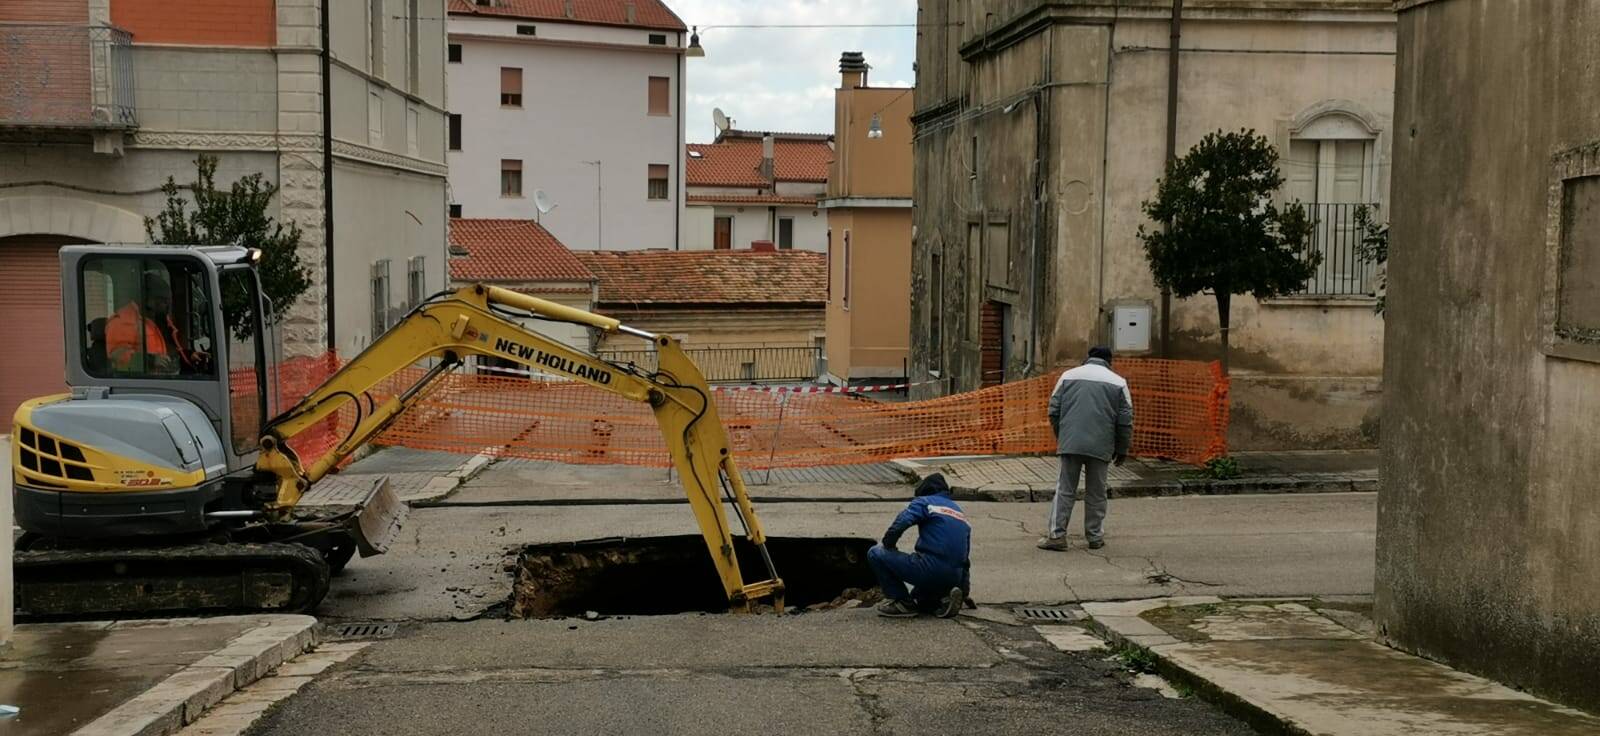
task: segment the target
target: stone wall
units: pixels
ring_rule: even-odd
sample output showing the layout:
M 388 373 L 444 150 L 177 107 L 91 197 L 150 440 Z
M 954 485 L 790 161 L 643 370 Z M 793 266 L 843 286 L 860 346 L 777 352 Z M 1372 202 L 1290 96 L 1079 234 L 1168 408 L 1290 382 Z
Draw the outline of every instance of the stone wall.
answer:
M 1567 350 L 1557 335 L 1561 268 L 1600 252 L 1600 237 L 1574 224 L 1571 191 L 1600 176 L 1600 127 L 1590 94 L 1600 83 L 1600 5 L 1584 0 L 1409 0 L 1401 3 L 1396 114 L 1394 237 L 1385 362 L 1384 448 L 1377 542 L 1376 622 L 1394 645 L 1580 707 L 1600 709 L 1600 493 L 1600 356 Z

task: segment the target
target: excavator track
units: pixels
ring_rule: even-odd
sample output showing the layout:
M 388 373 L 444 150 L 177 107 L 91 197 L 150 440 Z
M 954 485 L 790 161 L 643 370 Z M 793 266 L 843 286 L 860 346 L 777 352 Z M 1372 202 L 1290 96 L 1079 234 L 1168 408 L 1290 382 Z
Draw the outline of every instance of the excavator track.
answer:
M 139 549 L 54 549 L 15 553 L 16 613 L 19 618 L 36 619 L 132 617 L 186 613 L 263 612 L 301 613 L 313 610 L 328 592 L 330 571 L 320 552 L 308 546 L 290 543 L 226 543 Z

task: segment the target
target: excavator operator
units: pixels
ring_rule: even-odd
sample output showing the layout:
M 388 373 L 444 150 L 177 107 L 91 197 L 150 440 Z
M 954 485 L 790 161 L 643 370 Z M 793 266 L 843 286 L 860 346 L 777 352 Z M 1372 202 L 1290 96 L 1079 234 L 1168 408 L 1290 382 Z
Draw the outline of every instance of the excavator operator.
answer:
M 154 270 L 146 270 L 142 276 L 142 287 L 139 297 L 131 298 L 105 323 L 105 343 L 111 368 L 114 372 L 166 375 L 201 372 L 204 354 L 186 350 L 179 330 L 172 316 L 172 290 L 168 274 Z

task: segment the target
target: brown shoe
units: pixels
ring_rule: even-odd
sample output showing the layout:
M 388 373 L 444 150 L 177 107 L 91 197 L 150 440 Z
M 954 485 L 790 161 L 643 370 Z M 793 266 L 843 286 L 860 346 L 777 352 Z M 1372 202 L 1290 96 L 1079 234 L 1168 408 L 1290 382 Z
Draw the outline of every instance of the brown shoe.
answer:
M 1070 545 L 1067 536 L 1053 538 L 1049 537 L 1041 538 L 1036 545 L 1039 549 L 1050 551 L 1066 551 L 1070 549 Z
M 1087 542 L 1087 547 L 1092 550 L 1097 550 L 1102 548 L 1106 545 L 1103 539 L 1092 539 Z

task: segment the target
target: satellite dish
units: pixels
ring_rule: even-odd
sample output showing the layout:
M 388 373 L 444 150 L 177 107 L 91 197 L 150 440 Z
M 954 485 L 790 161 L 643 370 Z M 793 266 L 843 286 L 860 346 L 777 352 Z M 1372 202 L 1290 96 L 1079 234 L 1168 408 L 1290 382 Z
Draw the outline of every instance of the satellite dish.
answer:
M 712 113 L 715 126 L 719 134 L 726 131 L 730 128 L 731 122 L 724 112 L 719 108 L 714 108 Z
M 553 210 L 556 206 L 545 191 L 541 189 L 535 189 L 533 197 L 535 206 L 540 216 Z

